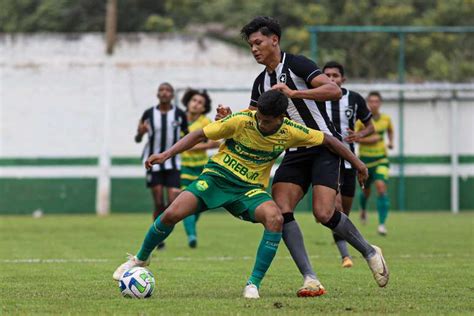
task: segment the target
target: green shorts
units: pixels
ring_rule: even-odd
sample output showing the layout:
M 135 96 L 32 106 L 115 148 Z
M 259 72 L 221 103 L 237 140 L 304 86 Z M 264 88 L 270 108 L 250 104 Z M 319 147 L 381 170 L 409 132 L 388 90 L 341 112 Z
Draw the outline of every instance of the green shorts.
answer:
M 213 173 L 203 173 L 184 190 L 190 192 L 198 198 L 198 205 L 197 212 L 201 212 L 219 207 L 223 207 L 234 216 L 246 221 L 255 222 L 255 211 L 258 206 L 265 202 L 272 200 L 271 195 L 264 190 L 261 186 L 252 185 L 241 181 L 237 183 L 236 178 L 229 180 L 230 175 L 221 176 Z
M 191 167 L 185 166 L 181 166 L 180 175 L 180 186 L 182 190 L 183 190 L 193 182 L 193 181 L 197 179 L 202 172 L 204 168 L 204 164 L 203 166 Z
M 363 163 L 367 165 L 369 176 L 366 182 L 366 187 L 369 188 L 373 182 L 379 180 L 383 181 L 387 184 L 389 177 L 389 162 L 388 157 L 384 156 L 370 157 L 361 156 L 360 158 Z

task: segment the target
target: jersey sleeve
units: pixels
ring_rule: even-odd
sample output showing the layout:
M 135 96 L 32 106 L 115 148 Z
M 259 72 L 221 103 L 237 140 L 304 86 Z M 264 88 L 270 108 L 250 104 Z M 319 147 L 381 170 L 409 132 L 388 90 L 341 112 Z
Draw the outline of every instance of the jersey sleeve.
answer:
M 145 110 L 142 115 L 140 119 L 140 123 L 141 121 L 142 123 L 146 121 L 146 120 L 150 120 L 151 118 L 151 116 L 153 108 L 151 108 L 146 110 Z
M 221 120 L 213 122 L 204 127 L 203 130 L 204 133 L 207 138 L 213 140 L 227 139 L 232 137 L 236 132 L 239 129 L 240 123 L 242 119 L 238 112 L 231 115 Z
M 256 107 L 257 105 L 258 100 L 261 94 L 262 89 L 264 82 L 265 71 L 263 71 L 255 80 L 253 86 L 251 94 L 250 106 L 252 106 Z
M 364 98 L 359 94 L 355 92 L 355 101 L 357 105 L 356 116 L 357 119 L 364 123 L 368 122 L 372 117 L 371 111 L 369 109 Z
M 317 76 L 322 74 L 321 69 L 311 60 L 304 56 L 300 55 L 295 55 L 292 59 L 290 65 L 291 70 L 299 77 L 303 79 L 307 84 L 311 84 L 311 81 Z
M 188 123 L 187 118 L 185 112 L 181 111 L 180 112 L 181 122 L 180 126 L 181 132 L 185 135 L 189 133 L 188 127 Z
M 320 131 L 309 128 L 293 122 L 291 129 L 290 128 L 291 134 L 291 139 L 289 147 L 307 147 L 318 146 L 322 144 L 324 140 L 324 133 Z

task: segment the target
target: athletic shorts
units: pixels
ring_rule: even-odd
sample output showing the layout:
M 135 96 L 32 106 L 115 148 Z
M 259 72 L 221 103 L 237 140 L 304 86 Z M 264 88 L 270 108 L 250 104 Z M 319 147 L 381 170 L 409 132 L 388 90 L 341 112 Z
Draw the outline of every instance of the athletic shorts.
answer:
M 351 168 L 347 168 L 343 167 L 342 169 L 341 167 L 341 175 L 340 192 L 342 196 L 353 197 L 354 197 L 355 193 L 356 181 L 356 170 Z
M 389 163 L 382 163 L 375 166 L 368 168 L 369 177 L 366 183 L 366 187 L 370 187 L 373 182 L 377 180 L 379 180 L 383 181 L 387 183 L 389 179 Z
M 167 170 L 152 171 L 148 170 L 146 174 L 146 184 L 148 188 L 150 188 L 158 185 L 162 185 L 166 187 L 180 188 L 180 171 L 175 169 L 171 169 Z
M 185 166 L 181 166 L 180 177 L 180 183 L 181 189 L 184 189 L 195 180 L 197 179 L 202 172 L 204 168 L 204 166 L 191 167 Z
M 246 221 L 255 222 L 255 211 L 258 206 L 265 202 L 272 200 L 271 195 L 265 191 L 262 187 L 244 183 L 244 182 L 237 183 L 236 179 L 230 180 L 225 176 L 221 176 L 213 173 L 203 173 L 184 190 L 190 192 L 198 198 L 198 207 L 197 212 L 201 212 L 219 207 L 223 207 L 234 216 Z
M 276 172 L 273 180 L 273 184 L 280 182 L 287 182 L 299 185 L 303 190 L 306 193 L 310 185 L 322 185 L 333 189 L 337 191 L 339 187 L 340 166 L 341 162 L 340 157 L 333 153 L 323 145 L 318 147 L 306 148 L 287 152 L 284 157 L 282 162 Z

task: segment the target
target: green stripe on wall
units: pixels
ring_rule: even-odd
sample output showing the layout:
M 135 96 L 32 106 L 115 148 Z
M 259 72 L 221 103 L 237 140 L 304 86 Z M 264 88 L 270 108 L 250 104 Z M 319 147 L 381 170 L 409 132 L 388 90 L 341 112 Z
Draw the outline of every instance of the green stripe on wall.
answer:
M 95 213 L 96 183 L 96 179 L 73 178 L 51 179 L 32 179 L 0 178 L 0 214 L 30 214 L 35 210 L 42 209 L 45 214 L 54 213 Z
M 96 166 L 98 163 L 98 158 L 89 157 L 79 158 L 74 158 L 0 158 L 0 166 Z
M 97 166 L 99 159 L 96 157 L 78 157 L 66 158 L 54 157 L 52 158 L 0 158 L 0 167 L 3 166 Z M 404 162 L 407 164 L 449 164 L 451 160 L 450 156 L 446 155 L 441 156 L 408 156 L 404 157 Z M 111 161 L 113 166 L 122 166 L 127 165 L 134 166 L 138 166 L 142 164 L 141 157 L 112 157 Z M 474 164 L 474 155 L 459 155 L 459 163 L 464 164 Z M 399 156 L 389 157 L 391 163 L 400 163 L 401 159 Z M 277 164 L 281 162 L 283 156 L 280 156 L 276 162 Z

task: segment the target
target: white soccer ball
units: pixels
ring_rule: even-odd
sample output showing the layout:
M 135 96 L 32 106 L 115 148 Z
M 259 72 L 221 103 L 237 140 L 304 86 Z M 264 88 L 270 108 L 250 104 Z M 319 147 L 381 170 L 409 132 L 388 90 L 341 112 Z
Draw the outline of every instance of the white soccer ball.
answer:
M 134 267 L 123 274 L 119 281 L 119 287 L 123 296 L 129 298 L 136 298 L 140 299 L 147 298 L 151 296 L 155 288 L 155 279 L 152 273 L 147 269 L 143 267 Z

